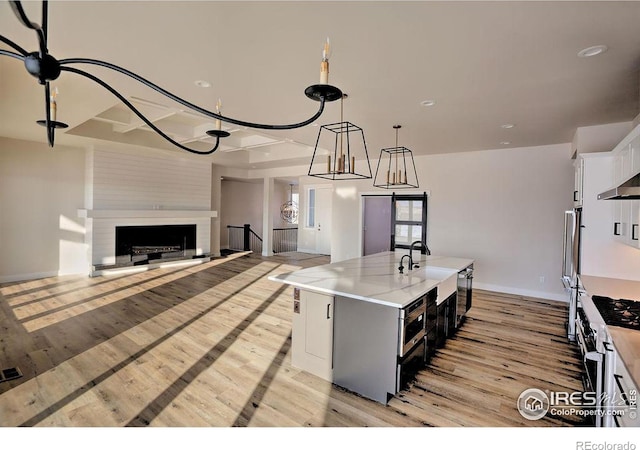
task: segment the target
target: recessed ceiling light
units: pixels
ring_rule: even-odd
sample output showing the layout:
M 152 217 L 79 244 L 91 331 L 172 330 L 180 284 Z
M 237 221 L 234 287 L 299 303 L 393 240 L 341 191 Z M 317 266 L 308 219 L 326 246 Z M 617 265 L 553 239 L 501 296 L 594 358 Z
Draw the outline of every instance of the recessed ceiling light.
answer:
M 433 106 L 436 104 L 435 100 L 425 100 L 419 103 L 424 107 L 428 107 Z
M 211 86 L 210 82 L 209 82 L 205 80 L 197 80 L 194 82 L 196 86 L 203 88 L 207 88 Z
M 508 123 L 501 125 L 501 128 L 506 129 L 510 129 L 515 127 L 515 125 L 513 124 Z
M 590 47 L 580 50 L 577 55 L 583 58 L 595 56 L 605 52 L 608 48 L 606 45 L 598 45 Z
M 512 143 L 509 141 L 503 141 L 499 143 L 502 145 L 509 145 Z

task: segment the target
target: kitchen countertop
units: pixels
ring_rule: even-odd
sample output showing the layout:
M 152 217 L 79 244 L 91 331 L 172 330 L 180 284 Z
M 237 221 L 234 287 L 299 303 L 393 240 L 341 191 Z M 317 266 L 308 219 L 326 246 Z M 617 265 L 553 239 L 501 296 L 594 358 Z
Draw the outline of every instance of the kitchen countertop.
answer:
M 398 308 L 402 308 L 440 283 L 452 276 L 457 276 L 457 272 L 465 268 L 475 261 L 469 259 L 432 255 L 423 255 L 418 251 L 413 252 L 414 262 L 421 266 L 409 271 L 405 264 L 404 274 L 399 273 L 398 268 L 401 257 L 409 252 L 405 250 L 385 252 L 309 268 L 270 277 L 269 279 L 302 288 L 332 295 L 337 295 Z
M 612 298 L 619 298 L 640 301 L 640 281 L 610 278 L 584 275 L 580 275 L 580 279 L 584 288 L 585 288 L 589 295 L 595 295 L 604 296 Z
M 612 339 L 614 346 L 633 380 L 636 386 L 640 388 L 640 331 L 626 328 L 608 325 L 607 330 Z M 627 280 L 593 276 L 580 275 L 580 279 L 582 284 L 589 296 L 597 295 L 602 296 L 640 301 L 640 281 Z

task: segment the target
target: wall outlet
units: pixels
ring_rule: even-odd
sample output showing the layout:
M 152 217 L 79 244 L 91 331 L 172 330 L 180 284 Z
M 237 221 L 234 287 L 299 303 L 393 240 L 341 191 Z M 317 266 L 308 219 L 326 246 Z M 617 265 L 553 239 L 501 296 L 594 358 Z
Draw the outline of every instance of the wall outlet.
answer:
M 539 282 L 540 284 L 544 284 L 545 282 L 545 278 L 544 276 L 540 276 L 539 278 Z

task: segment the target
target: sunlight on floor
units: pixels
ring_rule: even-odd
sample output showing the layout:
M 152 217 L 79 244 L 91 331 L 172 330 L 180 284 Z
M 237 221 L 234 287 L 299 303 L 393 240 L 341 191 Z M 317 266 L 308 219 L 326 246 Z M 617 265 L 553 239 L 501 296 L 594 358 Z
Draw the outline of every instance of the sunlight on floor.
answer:
M 268 348 L 256 347 L 256 337 L 277 330 L 277 319 L 263 315 L 263 311 L 274 310 L 275 316 L 289 313 L 275 303 L 285 288 L 266 279 L 280 264 L 263 262 L 218 284 L 209 290 L 186 299 L 159 314 L 104 341 L 0 395 L 0 415 L 5 426 L 31 425 L 60 426 L 82 423 L 88 426 L 114 426 L 177 423 L 171 418 L 180 414 L 178 423 L 229 426 L 239 420 L 238 412 L 251 403 L 250 387 L 266 382 L 269 389 L 275 372 L 281 369 L 283 355 L 277 356 L 288 336 L 268 340 Z M 162 273 L 152 279 L 126 289 L 115 288 L 108 282 L 101 281 L 106 295 L 86 301 L 79 292 L 65 292 L 60 296 L 50 295 L 31 305 L 13 308 L 28 331 L 32 332 L 70 317 L 83 314 L 162 284 L 170 283 L 206 268 L 194 267 L 185 272 Z M 259 285 L 261 293 L 268 297 L 257 309 L 254 300 L 240 296 L 251 285 Z M 270 409 L 270 401 L 252 419 L 257 420 Z M 47 357 L 34 351 L 32 358 Z M 45 316 L 30 319 L 40 314 Z M 272 372 L 267 378 L 266 371 Z

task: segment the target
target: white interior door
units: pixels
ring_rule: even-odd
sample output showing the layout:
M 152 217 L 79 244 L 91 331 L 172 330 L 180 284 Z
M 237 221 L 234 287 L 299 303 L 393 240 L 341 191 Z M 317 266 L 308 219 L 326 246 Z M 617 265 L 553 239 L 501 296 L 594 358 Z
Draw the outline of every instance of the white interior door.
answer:
M 315 225 L 316 231 L 316 251 L 320 254 L 327 255 L 331 255 L 331 231 L 332 209 L 332 192 L 331 188 L 320 188 L 316 190 L 316 221 Z

